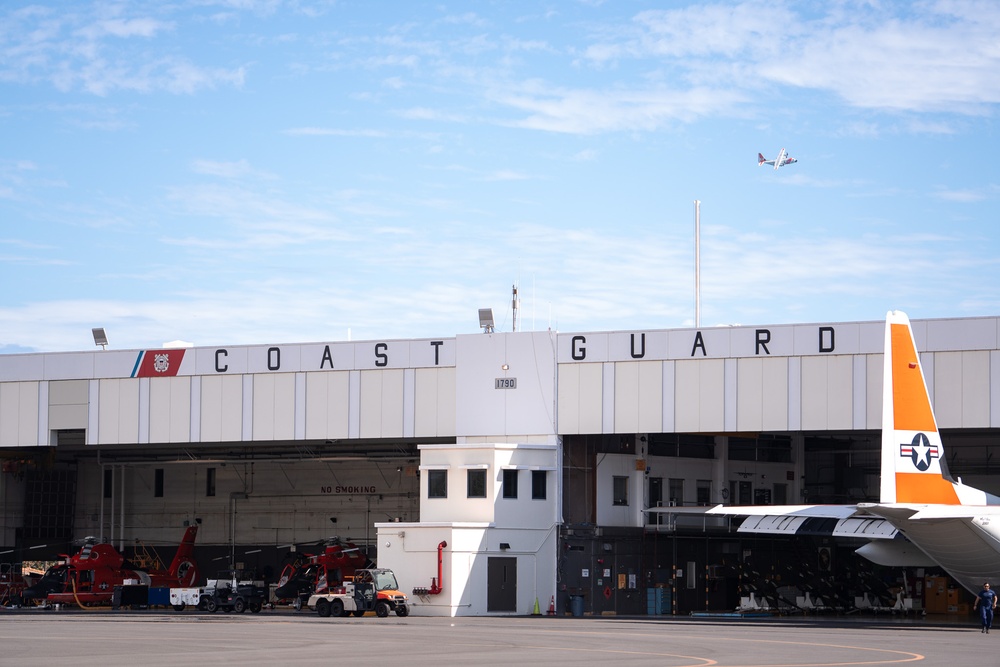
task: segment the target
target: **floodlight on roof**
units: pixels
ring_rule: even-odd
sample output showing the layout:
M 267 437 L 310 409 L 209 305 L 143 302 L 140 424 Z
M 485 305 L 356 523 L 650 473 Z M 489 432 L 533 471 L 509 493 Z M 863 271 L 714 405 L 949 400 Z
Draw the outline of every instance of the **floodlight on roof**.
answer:
M 109 343 L 109 342 L 104 328 L 93 328 L 92 332 L 95 344 L 101 346 L 104 350 Z
M 481 308 L 479 311 L 479 315 L 480 327 L 484 329 L 484 333 L 493 333 L 495 324 L 492 308 Z

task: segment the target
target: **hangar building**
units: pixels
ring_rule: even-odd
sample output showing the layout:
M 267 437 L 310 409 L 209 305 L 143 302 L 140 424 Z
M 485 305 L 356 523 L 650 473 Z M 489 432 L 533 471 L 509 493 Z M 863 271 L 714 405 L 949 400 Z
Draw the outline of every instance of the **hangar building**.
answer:
M 370 557 L 395 570 L 405 591 L 416 590 L 413 613 L 438 615 L 507 614 L 584 607 L 588 613 L 673 613 L 727 607 L 751 562 L 785 547 L 736 535 L 728 525 L 688 526 L 644 511 L 658 506 L 877 500 L 881 408 L 883 321 L 577 333 L 535 332 L 487 333 L 432 339 L 0 355 L 0 561 L 55 558 L 89 535 L 128 551 L 149 545 L 168 552 L 191 522 L 201 524 L 196 551 L 205 575 L 229 565 L 255 568 L 272 582 L 290 553 L 335 534 L 363 546 Z M 1000 317 L 913 321 L 951 471 L 969 483 L 997 493 L 991 454 L 1000 419 Z

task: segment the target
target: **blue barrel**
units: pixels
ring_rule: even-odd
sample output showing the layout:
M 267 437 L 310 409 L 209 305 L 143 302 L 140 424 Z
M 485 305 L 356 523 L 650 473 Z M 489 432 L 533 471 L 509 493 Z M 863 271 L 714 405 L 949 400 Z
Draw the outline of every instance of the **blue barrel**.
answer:
M 575 595 L 570 597 L 570 608 L 572 616 L 577 617 L 582 617 L 584 610 L 584 597 Z

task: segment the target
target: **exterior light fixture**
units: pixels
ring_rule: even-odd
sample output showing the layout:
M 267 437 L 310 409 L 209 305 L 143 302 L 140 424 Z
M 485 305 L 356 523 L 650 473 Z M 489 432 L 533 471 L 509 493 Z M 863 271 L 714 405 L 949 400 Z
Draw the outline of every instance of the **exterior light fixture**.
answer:
M 92 332 L 95 344 L 102 347 L 102 349 L 106 349 L 106 347 L 109 343 L 106 333 L 104 328 L 93 328 Z
M 493 333 L 494 331 L 495 323 L 492 308 L 481 308 L 479 311 L 479 315 L 480 327 L 484 329 L 484 333 Z

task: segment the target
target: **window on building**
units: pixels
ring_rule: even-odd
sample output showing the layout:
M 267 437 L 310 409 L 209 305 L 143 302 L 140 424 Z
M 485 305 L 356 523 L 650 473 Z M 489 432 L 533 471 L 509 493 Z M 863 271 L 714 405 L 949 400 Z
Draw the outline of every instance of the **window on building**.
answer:
M 788 492 L 787 494 L 788 485 L 783 483 L 775 483 L 773 486 L 773 502 L 777 505 L 784 505 L 788 503 Z
M 206 471 L 206 497 L 214 497 L 216 494 L 216 468 L 208 468 Z
M 448 470 L 427 470 L 428 498 L 447 498 L 447 494 Z
M 487 492 L 486 469 L 469 469 L 467 472 L 467 498 L 486 498 Z
M 669 502 L 670 506 L 684 506 L 684 479 L 680 478 L 669 478 Z
M 653 508 L 662 506 L 663 496 L 663 477 L 648 477 L 648 507 Z
M 729 460 L 736 461 L 749 461 L 790 463 L 792 459 L 792 449 L 791 438 L 787 436 L 769 436 L 763 435 L 757 438 L 746 438 L 730 437 L 729 442 Z
M 629 504 L 628 491 L 628 477 L 624 476 L 613 476 L 613 505 L 618 506 L 626 506 Z
M 103 498 L 111 498 L 113 494 L 113 468 L 105 468 L 103 475 Z
M 649 508 L 654 508 L 662 506 L 663 496 L 663 477 L 648 477 L 647 482 L 648 497 L 647 499 Z M 659 513 L 649 513 L 647 516 L 647 524 L 660 525 L 663 515 Z
M 707 505 L 711 503 L 711 480 L 696 480 L 696 503 L 699 505 Z
M 518 475 L 519 471 L 515 469 L 506 469 L 502 471 L 502 497 L 506 499 L 516 499 L 518 496 Z
M 715 445 L 713 436 L 706 436 L 691 434 L 649 434 L 648 451 L 650 456 L 657 456 L 691 458 L 712 459 L 715 455 L 714 449 Z
M 547 480 L 548 478 L 547 471 L 541 470 L 532 471 L 532 500 L 545 500 L 547 496 Z
M 161 498 L 164 496 L 164 469 L 158 468 L 154 470 L 154 497 Z

